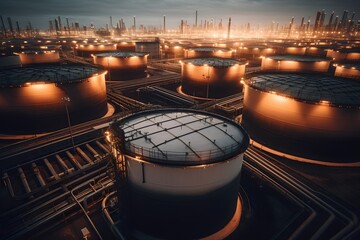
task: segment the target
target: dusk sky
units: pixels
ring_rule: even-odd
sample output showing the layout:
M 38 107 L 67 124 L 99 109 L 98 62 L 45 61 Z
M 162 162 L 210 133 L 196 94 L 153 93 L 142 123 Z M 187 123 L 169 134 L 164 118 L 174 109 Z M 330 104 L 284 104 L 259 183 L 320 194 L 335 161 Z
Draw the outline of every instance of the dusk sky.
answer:
M 352 12 L 356 12 L 355 18 L 360 20 L 360 1 L 352 0 L 238 0 L 201 0 L 196 1 L 172 0 L 64 0 L 60 1 L 56 0 L 0 0 L 1 4 L 0 13 L 4 19 L 12 16 L 13 22 L 17 20 L 23 26 L 30 20 L 35 27 L 42 28 L 48 28 L 48 21 L 53 19 L 58 16 L 64 18 L 68 17 L 70 22 L 78 22 L 82 25 L 90 25 L 90 23 L 94 23 L 96 27 L 106 26 L 104 25 L 109 22 L 109 16 L 112 16 L 114 22 L 123 18 L 127 26 L 131 26 L 133 16 L 136 16 L 137 25 L 143 24 L 144 25 L 161 26 L 163 15 L 166 15 L 168 27 L 175 27 L 179 25 L 181 19 L 187 20 L 189 24 L 195 23 L 195 10 L 198 10 L 198 21 L 212 18 L 217 22 L 221 20 L 226 21 L 231 16 L 234 24 L 245 24 L 249 22 L 252 24 L 269 24 L 273 21 L 282 23 L 286 23 L 290 21 L 291 17 L 295 17 L 295 23 L 299 24 L 303 15 L 306 19 L 310 17 L 313 24 L 316 12 L 325 8 L 327 21 L 332 11 L 341 18 L 343 11 L 348 9 L 350 17 Z

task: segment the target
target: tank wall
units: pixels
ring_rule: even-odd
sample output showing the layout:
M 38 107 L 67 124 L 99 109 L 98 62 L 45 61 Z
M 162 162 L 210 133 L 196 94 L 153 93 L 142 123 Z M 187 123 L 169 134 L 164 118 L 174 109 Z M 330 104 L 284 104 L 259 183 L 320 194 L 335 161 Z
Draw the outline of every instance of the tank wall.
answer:
M 208 58 L 213 57 L 228 58 L 232 58 L 232 51 L 224 51 L 220 50 L 210 51 L 203 51 L 189 50 L 185 50 L 185 57 L 188 58 Z
M 360 61 L 360 53 L 354 52 L 345 53 L 347 52 L 341 52 L 330 50 L 328 52 L 327 50 L 327 55 L 325 56 L 333 58 L 336 61 L 352 61 L 350 62 Z
M 0 132 L 8 134 L 31 134 L 51 131 L 63 128 L 68 126 L 65 103 L 61 98 L 68 97 L 72 100 L 67 103 L 71 124 L 76 124 L 103 116 L 107 111 L 106 87 L 105 84 L 104 74 L 99 75 L 89 78 L 83 82 L 64 84 L 44 83 L 34 84 L 22 87 L 1 89 L 0 100 L 0 108 L 3 116 L 0 120 Z
M 360 79 L 360 71 L 356 69 L 342 68 L 344 67 L 337 66 L 335 72 L 335 76 L 343 77 L 348 78 L 356 79 Z
M 103 66 L 103 67 L 107 69 L 126 70 L 142 70 L 142 71 L 146 70 L 147 66 L 147 56 L 139 57 L 140 56 L 124 57 L 126 58 L 118 57 L 105 57 L 93 56 L 94 64 L 98 64 Z
M 306 47 L 287 47 L 283 49 L 282 53 L 284 54 L 299 55 L 305 55 L 306 49 Z
M 12 56 L 0 57 L 0 68 L 3 67 L 10 67 L 21 66 L 21 63 L 20 58 L 17 54 L 16 56 Z
M 262 61 L 261 66 L 261 70 L 266 71 L 270 71 L 277 70 L 275 71 L 294 72 L 327 72 L 330 66 L 330 61 L 312 62 L 285 61 L 283 60 L 281 61 L 275 60 L 268 58 L 263 58 Z
M 309 48 L 306 48 L 306 53 L 305 53 L 306 55 L 315 56 L 324 57 L 326 56 L 326 52 L 324 48 L 311 47 L 307 47 Z
M 207 90 L 209 90 L 209 97 L 222 97 L 235 92 L 241 91 L 242 87 L 240 83 L 241 78 L 245 76 L 245 65 L 236 65 L 226 68 L 218 68 L 203 66 L 198 66 L 191 64 L 182 64 L 182 89 L 185 93 L 201 97 L 206 97 L 207 93 Z
M 55 63 L 60 61 L 60 59 L 59 52 L 47 52 L 49 53 L 31 54 L 22 53 L 19 55 L 22 64 L 28 64 L 47 63 Z
M 251 138 L 269 147 L 290 154 L 315 159 L 334 159 L 335 155 L 339 161 L 356 161 L 360 155 L 353 146 L 354 143 L 360 141 L 360 111 L 357 109 L 332 107 L 324 104 L 309 104 L 277 95 L 256 90 L 245 85 L 244 106 L 242 120 L 242 124 L 249 134 Z
M 149 58 L 152 59 L 156 59 L 160 58 L 160 46 L 158 42 L 149 42 L 145 43 L 136 43 L 135 46 L 135 51 L 138 52 L 149 53 Z
M 174 168 L 150 164 L 144 164 L 144 183 L 142 178 L 141 163 L 132 161 L 128 161 L 128 169 L 130 177 L 131 213 L 133 224 L 137 229 L 151 235 L 167 239 L 173 238 L 186 239 L 190 238 L 195 239 L 209 235 L 217 231 L 226 225 L 230 220 L 235 212 L 240 176 L 240 171 L 242 163 L 242 155 L 230 160 L 231 161 L 207 166 Z
M 129 168 L 128 177 L 130 182 L 145 190 L 172 195 L 200 195 L 217 189 L 229 183 L 239 174 L 241 169 L 243 156 L 239 155 L 238 157 L 219 163 L 204 165 L 197 167 L 173 167 L 163 166 L 158 164 L 146 163 L 143 164 L 135 159 L 128 157 L 128 170 Z M 142 172 L 144 172 L 144 178 L 142 173 Z

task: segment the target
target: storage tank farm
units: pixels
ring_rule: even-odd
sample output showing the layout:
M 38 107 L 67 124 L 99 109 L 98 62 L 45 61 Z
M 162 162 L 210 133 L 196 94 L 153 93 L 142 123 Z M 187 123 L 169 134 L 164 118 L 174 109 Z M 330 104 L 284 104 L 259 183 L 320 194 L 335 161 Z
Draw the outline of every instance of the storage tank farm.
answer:
M 0 94 L 1 98 L 0 103 L 1 116 L 0 121 L 0 133 L 3 135 L 30 135 L 40 133 L 48 132 L 68 127 L 67 112 L 72 125 L 102 117 L 108 112 L 105 79 L 106 71 L 90 66 L 66 64 L 68 65 L 34 65 L 26 67 L 4 69 L 0 71 Z
M 241 126 L 231 120 L 215 114 L 200 111 L 185 109 L 161 109 L 140 112 L 113 123 L 105 134 L 107 140 L 111 143 L 113 155 L 118 162 L 126 165 L 128 200 L 122 200 L 130 206 L 123 205 L 124 209 L 128 209 L 129 217 L 135 233 L 142 233 L 141 236 L 154 237 L 162 239 L 196 239 L 209 236 L 218 239 L 225 237 L 233 231 L 239 224 L 242 206 L 238 192 L 240 172 L 242 167 L 243 155 L 249 144 L 249 139 L 247 134 Z M 125 196 L 120 191 L 119 196 Z
M 89 58 L 91 58 L 91 55 L 100 53 L 113 52 L 117 50 L 117 44 L 111 43 L 88 43 L 86 44 L 77 44 L 75 48 L 75 55 L 82 57 Z
M 185 59 L 181 61 L 182 83 L 180 91 L 193 97 L 204 98 L 219 98 L 234 94 L 242 91 L 241 79 L 245 76 L 245 66 L 248 64 L 244 61 L 239 61 L 234 59 L 218 58 L 211 57 L 213 58 L 203 58 Z
M 125 80 L 137 78 L 144 77 L 146 76 L 147 62 L 148 53 L 134 52 L 110 52 L 108 53 L 102 53 L 93 55 L 93 60 L 94 64 L 100 65 L 108 71 L 107 78 L 108 76 L 108 80 L 114 81 L 119 80 Z

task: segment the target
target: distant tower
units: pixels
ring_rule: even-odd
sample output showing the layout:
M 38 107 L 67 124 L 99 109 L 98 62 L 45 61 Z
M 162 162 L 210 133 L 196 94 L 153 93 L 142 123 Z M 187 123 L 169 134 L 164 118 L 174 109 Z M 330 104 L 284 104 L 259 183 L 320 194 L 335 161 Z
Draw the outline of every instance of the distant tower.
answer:
M 68 18 L 66 18 L 67 28 L 67 30 L 70 36 L 70 27 Z
M 231 24 L 231 17 L 229 18 L 228 27 L 227 36 L 227 40 L 231 39 L 230 38 L 230 34 Z
M 18 21 L 16 21 L 17 33 L 19 36 L 20 34 L 20 27 Z
M 197 29 L 198 17 L 198 11 L 196 10 L 195 24 L 195 29 Z
M 299 31 L 302 32 L 304 28 L 304 17 L 302 17 L 302 18 Z
M 163 19 L 163 32 L 165 35 L 166 31 L 166 17 L 164 14 Z
M 181 20 L 180 30 L 180 34 L 183 34 L 184 32 L 184 22 L 185 21 Z
M 58 21 L 59 31 L 62 32 L 62 25 L 60 16 L 58 16 Z
M 323 30 L 323 27 L 325 19 L 326 14 L 324 8 L 321 13 L 321 15 L 319 25 L 319 30 Z
M 319 10 L 316 15 L 316 17 L 314 25 L 314 30 L 313 28 L 314 32 L 318 30 L 320 22 L 321 14 L 321 13 Z
M 341 21 L 339 25 L 339 29 L 340 28 L 339 30 L 343 30 L 347 29 L 346 28 L 348 17 L 348 12 L 346 9 L 343 13 Z
M 133 30 L 135 34 L 136 32 L 136 16 L 133 16 Z
M 113 28 L 112 16 L 110 16 L 110 30 L 114 29 Z
M 10 17 L 7 18 L 10 31 L 12 35 L 13 36 L 14 36 L 14 32 L 12 22 Z
M 309 31 L 310 25 L 310 17 L 309 17 L 307 22 L 306 31 Z
M 51 19 L 49 22 L 49 30 L 51 34 L 54 30 L 53 22 Z
M 330 16 L 330 17 L 327 28 L 328 31 L 332 31 L 332 23 L 334 14 L 334 10 L 331 15 Z
M 1 24 L 2 24 L 2 28 L 3 36 L 6 37 L 6 29 L 3 18 L 4 17 L 0 16 Z
M 339 26 L 338 27 L 339 16 L 336 16 L 335 19 L 333 29 L 335 31 L 337 31 Z
M 288 37 L 290 37 L 293 25 L 294 21 L 294 17 L 292 17 L 291 21 L 289 26 Z

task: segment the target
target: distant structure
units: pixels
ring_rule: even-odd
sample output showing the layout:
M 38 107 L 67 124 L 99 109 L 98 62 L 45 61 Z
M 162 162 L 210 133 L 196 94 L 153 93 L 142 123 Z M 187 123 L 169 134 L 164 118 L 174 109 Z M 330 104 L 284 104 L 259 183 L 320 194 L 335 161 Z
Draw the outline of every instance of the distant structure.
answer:
M 148 53 L 150 59 L 159 59 L 160 57 L 160 39 L 158 38 L 154 39 L 156 40 L 142 41 L 137 41 L 135 44 L 135 51 L 137 52 Z

